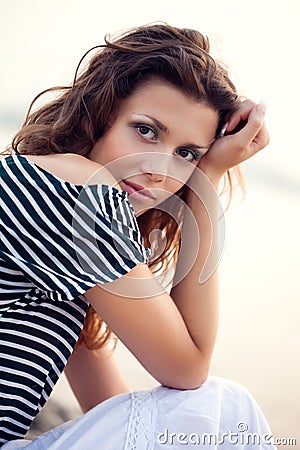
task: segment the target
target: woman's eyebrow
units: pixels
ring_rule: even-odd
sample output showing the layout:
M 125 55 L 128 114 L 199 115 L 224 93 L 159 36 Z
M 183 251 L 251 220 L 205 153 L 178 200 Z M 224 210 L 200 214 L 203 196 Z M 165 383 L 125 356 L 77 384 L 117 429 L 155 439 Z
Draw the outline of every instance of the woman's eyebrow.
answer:
M 159 120 L 155 118 L 150 115 L 144 114 L 137 114 L 137 115 L 146 117 L 150 119 L 154 124 L 157 128 L 166 133 L 169 133 L 169 129 L 162 123 Z
M 157 127 L 158 128 L 162 131 L 166 133 L 169 133 L 169 130 L 165 125 L 155 118 L 149 115 L 144 114 L 144 116 L 145 116 L 152 120 Z

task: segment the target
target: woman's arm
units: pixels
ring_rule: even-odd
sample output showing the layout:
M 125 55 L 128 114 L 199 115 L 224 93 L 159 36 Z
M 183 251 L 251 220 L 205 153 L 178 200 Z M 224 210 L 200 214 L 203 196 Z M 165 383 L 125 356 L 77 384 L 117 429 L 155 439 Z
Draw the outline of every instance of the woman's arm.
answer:
M 218 309 L 219 290 L 217 266 L 218 262 L 218 213 L 219 200 L 217 192 L 219 179 L 214 180 L 214 186 L 198 169 L 193 175 L 190 184 L 194 188 L 189 190 L 186 202 L 193 215 L 185 215 L 181 231 L 182 241 L 185 248 L 179 255 L 176 268 L 173 285 L 170 294 L 186 324 L 191 337 L 197 346 L 202 349 L 202 354 L 207 364 L 210 362 L 216 338 L 218 325 Z M 205 282 L 200 281 L 201 275 Z
M 127 296 L 121 297 L 112 293 L 123 290 L 114 286 L 124 280 L 119 280 L 103 287 L 96 287 L 87 292 L 87 298 L 103 317 L 110 327 L 135 355 L 151 374 L 161 383 L 175 388 L 186 389 L 196 388 L 204 382 L 207 376 L 217 328 L 217 283 L 215 275 L 201 287 L 204 293 L 195 293 L 194 284 L 198 286 L 199 266 L 207 256 L 211 233 L 209 219 L 201 207 L 197 212 L 199 229 L 205 246 L 201 247 L 196 266 L 183 282 L 173 289 L 170 296 L 165 293 L 149 298 L 131 298 Z M 118 372 L 114 373 L 115 367 L 111 356 L 106 355 L 107 351 L 103 349 L 95 353 L 81 347 L 72 354 L 66 370 L 70 384 L 84 411 L 106 398 L 126 390 Z M 147 297 L 150 292 L 162 292 L 162 288 L 157 283 L 147 266 L 141 265 L 131 271 L 123 288 L 127 293 Z M 138 279 L 142 279 L 142 285 L 138 284 Z M 87 380 L 84 373 L 88 373 Z M 195 245 L 191 238 L 191 244 Z M 187 283 L 187 289 L 183 286 Z
M 195 344 L 191 338 L 186 325 L 178 309 L 169 295 L 165 293 L 145 263 L 134 268 L 125 276 L 111 283 L 96 286 L 85 293 L 88 300 L 110 328 L 135 356 L 152 376 L 162 384 L 179 389 L 192 389 L 201 385 L 207 377 L 208 365 L 199 348 Z
M 66 376 L 83 412 L 86 412 L 101 402 L 115 395 L 130 391 L 129 390 L 116 362 L 113 352 L 107 343 L 98 350 L 90 350 L 84 345 L 77 346 L 68 361 L 65 371 Z
M 174 286 L 170 294 L 185 321 L 193 339 L 207 355 L 207 359 L 212 353 L 217 332 L 218 314 L 218 274 L 217 267 L 220 254 L 217 228 L 220 214 L 218 210 L 218 188 L 220 180 L 227 170 L 244 161 L 266 146 L 270 140 L 264 121 L 265 105 L 256 105 L 251 101 L 247 100 L 241 103 L 239 110 L 232 114 L 228 121 L 227 133 L 232 133 L 238 124 L 247 122 L 246 126 L 237 133 L 228 135 L 216 141 L 209 151 L 199 162 L 199 169 L 205 175 L 201 177 L 196 171 L 191 180 L 190 184 L 192 188 L 188 194 L 187 203 L 196 221 L 200 239 L 200 250 L 192 268 L 185 278 Z M 185 218 L 182 232 L 187 236 L 193 236 L 191 220 Z M 178 259 L 175 278 L 176 283 L 177 273 L 186 270 L 186 262 L 183 257 Z M 191 239 L 188 244 L 191 248 L 184 251 L 188 254 L 193 252 L 193 246 L 197 245 L 197 239 Z M 199 278 L 205 264 L 205 273 L 203 278 L 207 281 L 201 282 Z

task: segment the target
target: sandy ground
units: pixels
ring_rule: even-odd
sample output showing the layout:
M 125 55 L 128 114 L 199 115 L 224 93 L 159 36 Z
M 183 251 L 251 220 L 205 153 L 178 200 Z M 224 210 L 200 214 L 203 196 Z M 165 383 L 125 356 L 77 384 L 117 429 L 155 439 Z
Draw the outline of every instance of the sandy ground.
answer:
M 288 187 L 268 185 L 252 179 L 250 172 L 248 183 L 248 197 L 241 205 L 232 208 L 226 216 L 226 245 L 220 268 L 221 278 L 221 304 L 220 327 L 211 370 L 211 374 L 227 377 L 244 384 L 253 394 L 267 418 L 275 437 L 283 439 L 292 438 L 298 439 L 296 445 L 282 445 L 277 448 L 292 449 L 300 449 L 300 392 L 299 385 L 300 375 L 299 352 L 300 347 L 299 316 L 300 309 L 299 302 L 300 283 L 298 258 L 300 254 L 299 229 L 299 193 Z M 41 429 L 47 429 L 70 417 L 76 417 L 80 412 L 77 404 L 63 377 L 58 384 L 50 401 L 42 413 L 37 424 Z M 120 343 L 116 351 L 117 358 L 130 387 L 134 389 L 146 389 L 157 384 Z

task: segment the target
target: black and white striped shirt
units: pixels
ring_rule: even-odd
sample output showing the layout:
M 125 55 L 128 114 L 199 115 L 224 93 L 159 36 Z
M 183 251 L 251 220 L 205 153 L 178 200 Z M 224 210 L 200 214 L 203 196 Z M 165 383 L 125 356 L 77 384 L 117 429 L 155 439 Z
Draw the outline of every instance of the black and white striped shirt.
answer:
M 88 305 L 84 296 L 85 291 L 97 284 L 111 281 L 125 274 L 138 263 L 147 261 L 149 250 L 145 248 L 127 193 L 102 184 L 80 186 L 66 182 L 44 170 L 23 156 L 16 154 L 0 159 L 0 223 L 1 231 L 0 254 L 0 446 L 6 441 L 24 437 L 33 419 L 45 403 L 65 366 L 79 336 Z

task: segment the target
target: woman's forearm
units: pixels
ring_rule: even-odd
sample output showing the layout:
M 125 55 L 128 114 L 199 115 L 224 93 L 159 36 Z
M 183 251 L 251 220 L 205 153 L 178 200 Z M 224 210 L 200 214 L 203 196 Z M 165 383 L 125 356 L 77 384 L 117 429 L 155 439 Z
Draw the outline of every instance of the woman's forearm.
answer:
M 107 343 L 100 348 L 95 350 L 90 350 L 84 345 L 77 346 L 70 357 L 65 369 L 65 374 L 83 412 L 87 412 L 95 406 L 105 400 L 113 396 L 130 391 L 115 360 L 112 350 Z M 85 380 L 84 384 L 81 380 Z
M 171 291 L 171 295 L 179 310 L 185 322 L 191 337 L 203 355 L 211 356 L 217 332 L 218 312 L 218 285 L 217 268 L 219 257 L 218 243 L 222 249 L 222 242 L 218 242 L 217 233 L 218 227 L 224 232 L 224 225 L 222 221 L 222 211 L 219 207 L 219 201 L 217 193 L 219 181 L 227 171 L 253 156 L 269 143 L 269 135 L 264 121 L 265 105 L 246 100 L 240 103 L 240 108 L 228 118 L 226 135 L 220 139 L 216 139 L 214 143 L 209 150 L 199 162 L 199 168 L 207 177 L 210 182 L 205 182 L 198 176 L 199 181 L 191 180 L 195 183 L 188 199 L 188 204 L 196 221 L 200 236 L 200 248 L 192 268 L 182 281 L 180 276 L 186 264 L 185 258 L 179 259 L 175 276 L 175 286 Z M 184 253 L 192 252 L 197 244 L 193 238 L 192 221 L 188 220 L 184 222 L 183 234 L 190 236 L 190 250 Z M 202 203 L 197 197 L 196 192 L 201 192 Z M 239 131 L 234 131 L 239 123 L 243 125 Z
M 192 214 L 185 215 L 182 231 L 182 237 L 185 241 L 185 249 L 179 257 L 174 278 L 174 286 L 170 293 L 184 320 L 191 337 L 205 359 L 210 360 L 216 338 L 218 323 L 218 275 L 217 271 L 218 259 L 218 238 L 217 233 L 219 214 L 219 201 L 217 192 L 219 179 L 212 177 L 210 181 L 202 172 L 198 172 L 192 181 L 192 186 L 187 202 Z M 199 234 L 195 233 L 195 224 Z M 201 191 L 201 197 L 196 193 Z

